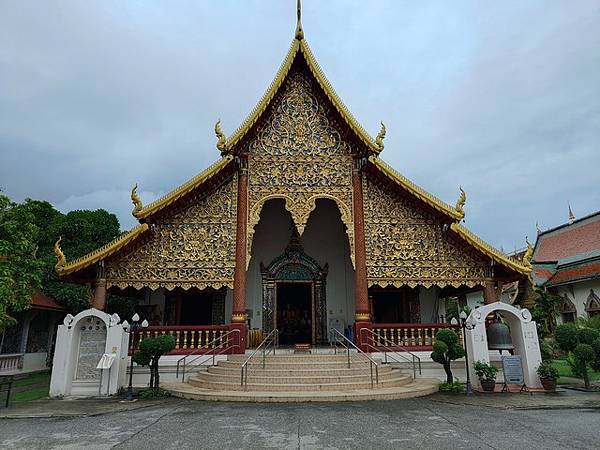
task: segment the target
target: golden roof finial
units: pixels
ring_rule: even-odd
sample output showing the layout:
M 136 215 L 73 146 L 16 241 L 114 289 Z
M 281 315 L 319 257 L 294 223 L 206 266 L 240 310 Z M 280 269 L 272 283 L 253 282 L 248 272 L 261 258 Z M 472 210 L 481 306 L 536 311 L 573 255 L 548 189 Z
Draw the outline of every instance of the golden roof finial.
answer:
M 383 140 L 385 138 L 386 132 L 386 128 L 383 122 L 381 122 L 381 128 L 379 132 L 376 137 L 375 141 L 380 151 L 384 149 L 384 145 Z
M 131 199 L 134 205 L 134 209 L 132 210 L 132 214 L 135 218 L 143 208 L 142 202 L 137 193 L 137 189 L 138 187 L 137 183 L 136 183 L 131 192 Z
M 297 0 L 297 25 L 295 35 L 295 39 L 299 40 L 303 40 L 304 38 L 304 33 L 302 28 L 301 19 L 301 0 Z
M 527 237 L 524 239 L 526 240 L 527 248 L 524 254 L 523 253 L 522 261 L 523 265 L 529 268 L 533 267 L 532 266 L 531 261 L 533 254 L 534 249 L 531 243 L 529 242 Z
M 221 127 L 221 123 L 220 119 L 216 122 L 215 127 L 215 132 L 217 139 L 218 137 L 217 145 L 217 149 L 221 151 L 221 153 L 225 152 L 226 150 L 226 138 L 223 132 Z
M 460 218 L 464 218 L 465 214 L 464 207 L 466 203 L 466 194 L 464 190 L 459 185 L 460 194 L 455 205 L 455 209 L 462 217 Z
M 54 245 L 54 252 L 56 256 L 57 260 L 57 262 L 55 266 L 55 270 L 59 271 L 58 270 L 63 267 L 67 264 L 66 258 L 63 252 L 60 247 L 60 244 L 62 240 L 62 236 L 59 236 L 59 238 Z

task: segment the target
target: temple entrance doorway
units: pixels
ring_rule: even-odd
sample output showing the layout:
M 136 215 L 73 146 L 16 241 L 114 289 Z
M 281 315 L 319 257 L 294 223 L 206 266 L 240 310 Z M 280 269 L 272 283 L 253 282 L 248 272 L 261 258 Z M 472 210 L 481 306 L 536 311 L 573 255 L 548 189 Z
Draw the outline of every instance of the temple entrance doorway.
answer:
M 313 309 L 312 282 L 277 282 L 276 298 L 277 320 L 276 326 L 279 332 L 279 345 L 309 344 L 313 342 Z

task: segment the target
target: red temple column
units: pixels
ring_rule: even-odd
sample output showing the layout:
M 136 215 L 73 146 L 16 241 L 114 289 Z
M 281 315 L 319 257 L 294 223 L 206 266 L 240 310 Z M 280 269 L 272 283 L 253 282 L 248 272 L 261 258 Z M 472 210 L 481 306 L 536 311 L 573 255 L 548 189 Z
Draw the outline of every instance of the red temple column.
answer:
M 489 280 L 485 282 L 483 294 L 484 294 L 484 304 L 489 304 L 497 301 L 497 293 L 495 284 L 493 280 Z
M 368 288 L 366 262 L 366 254 L 363 201 L 362 170 L 366 163 L 366 159 L 357 159 L 354 166 L 352 178 L 353 188 L 353 218 L 354 222 L 355 260 L 355 337 L 357 344 L 365 351 L 369 350 L 364 344 L 365 337 L 361 331 L 362 328 L 372 329 L 372 324 L 370 307 L 368 295 Z
M 98 278 L 94 289 L 94 293 L 92 301 L 92 307 L 102 311 L 105 309 L 106 303 L 107 288 L 106 287 L 106 278 Z
M 239 167 L 238 176 L 237 205 L 236 244 L 236 254 L 234 276 L 233 304 L 230 330 L 239 329 L 239 347 L 234 349 L 234 353 L 244 353 L 246 342 L 246 266 L 247 250 L 247 229 L 248 207 L 247 201 L 248 185 L 248 179 L 247 160 L 239 159 L 238 162 Z

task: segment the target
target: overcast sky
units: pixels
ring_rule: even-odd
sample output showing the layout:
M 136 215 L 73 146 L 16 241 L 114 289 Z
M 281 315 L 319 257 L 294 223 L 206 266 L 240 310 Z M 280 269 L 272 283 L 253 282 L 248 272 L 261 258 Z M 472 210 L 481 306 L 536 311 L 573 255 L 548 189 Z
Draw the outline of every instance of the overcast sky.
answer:
M 382 119 L 388 127 L 383 158 L 407 177 L 452 205 L 457 200 L 459 184 L 467 191 L 466 225 L 489 242 L 508 251 L 523 246 L 525 235 L 534 238 L 536 220 L 543 230 L 566 222 L 568 201 L 578 217 L 600 210 L 600 0 L 552 1 L 340 1 L 303 0 L 303 24 L 306 37 L 327 77 L 353 114 L 374 137 Z M 227 135 L 237 128 L 268 87 L 288 49 L 295 29 L 295 0 L 115 1 L 49 1 L 1 0 L 0 5 L 0 188 L 13 199 L 46 199 L 62 210 L 104 208 L 117 214 L 124 230 L 134 225 L 129 195 L 132 185 L 138 181 L 144 204 L 185 182 L 220 157 L 215 147 L 214 124 L 219 117 Z

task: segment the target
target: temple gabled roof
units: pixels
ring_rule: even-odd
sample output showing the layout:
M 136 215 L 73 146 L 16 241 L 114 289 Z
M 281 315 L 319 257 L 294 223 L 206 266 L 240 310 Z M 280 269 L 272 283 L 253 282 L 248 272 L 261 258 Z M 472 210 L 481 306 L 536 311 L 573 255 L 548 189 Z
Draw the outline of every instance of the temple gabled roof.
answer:
M 274 79 L 261 99 L 252 111 L 233 134 L 223 144 L 225 148 L 224 153 L 231 151 L 248 133 L 266 111 L 284 82 L 293 64 L 297 57 L 302 57 L 306 63 L 310 71 L 336 110 L 348 126 L 363 143 L 375 154 L 379 154 L 383 148 L 382 137 L 373 139 L 353 116 L 339 97 L 325 76 L 309 47 L 305 39 L 297 34 L 293 41 L 287 54 Z

